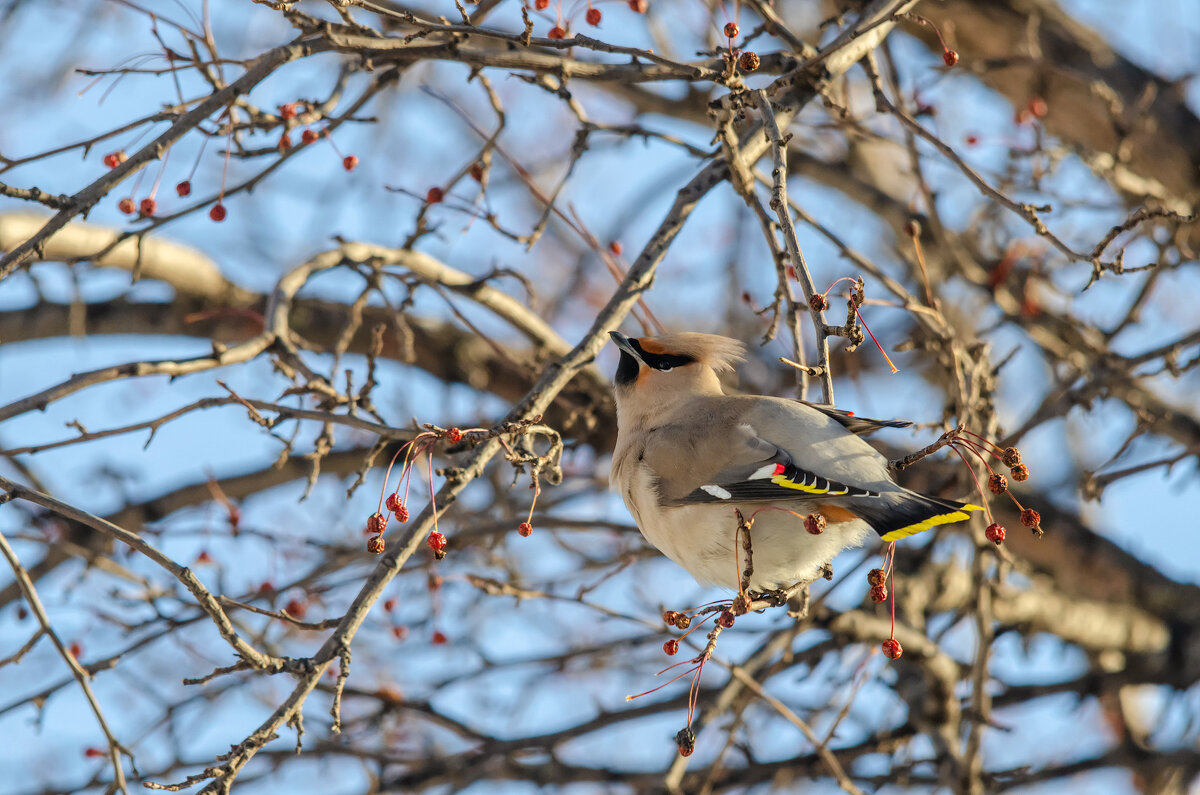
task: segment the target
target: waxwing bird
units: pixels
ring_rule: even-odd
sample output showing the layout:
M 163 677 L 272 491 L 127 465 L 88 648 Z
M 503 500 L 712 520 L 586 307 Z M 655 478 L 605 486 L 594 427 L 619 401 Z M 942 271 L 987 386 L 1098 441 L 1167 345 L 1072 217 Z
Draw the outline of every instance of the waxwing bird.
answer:
M 979 506 L 930 497 L 901 487 L 892 480 L 884 457 L 860 437 L 882 427 L 906 427 L 912 423 L 859 418 L 831 407 L 782 398 L 725 394 L 717 377 L 744 358 L 744 346 L 732 338 L 689 332 L 633 339 L 615 331 L 609 333 L 622 354 L 614 381 L 619 430 L 610 477 L 647 541 L 704 583 L 738 589 L 741 563 L 734 553 L 735 508 L 753 519 L 753 590 L 769 590 L 812 579 L 843 548 L 861 545 L 872 531 L 887 542 L 939 525 L 966 521 Z M 818 513 L 827 520 L 820 534 L 806 533 L 803 518 Z

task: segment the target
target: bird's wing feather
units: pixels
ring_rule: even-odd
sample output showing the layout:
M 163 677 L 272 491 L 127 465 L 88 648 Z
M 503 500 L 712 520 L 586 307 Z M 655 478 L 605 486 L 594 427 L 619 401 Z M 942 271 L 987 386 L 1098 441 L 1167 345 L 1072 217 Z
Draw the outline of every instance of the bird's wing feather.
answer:
M 788 400 L 725 398 L 699 406 L 689 422 L 655 428 L 648 436 L 642 459 L 657 478 L 660 501 L 667 506 L 731 500 L 735 502 L 778 502 L 845 497 L 869 497 L 879 495 L 858 477 L 847 478 L 822 465 L 843 461 L 848 453 L 868 456 L 867 466 L 858 468 L 868 481 L 877 481 L 877 453 L 838 424 L 814 410 Z M 831 446 L 838 448 L 814 452 L 813 446 Z M 844 439 L 857 443 L 850 450 L 844 449 Z
M 913 425 L 912 421 L 894 420 L 887 420 L 858 416 L 851 412 L 835 408 L 827 404 L 814 403 L 807 401 L 796 401 L 802 404 L 822 413 L 836 421 L 852 433 L 860 436 L 869 434 L 885 428 L 907 428 Z

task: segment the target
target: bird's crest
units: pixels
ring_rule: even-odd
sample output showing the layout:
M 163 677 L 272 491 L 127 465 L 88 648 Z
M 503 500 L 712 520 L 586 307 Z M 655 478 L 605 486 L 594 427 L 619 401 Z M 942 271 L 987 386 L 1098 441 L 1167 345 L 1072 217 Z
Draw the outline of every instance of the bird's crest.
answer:
M 670 354 L 687 356 L 719 373 L 734 370 L 735 366 L 745 358 L 745 346 L 740 341 L 717 335 L 693 332 L 683 332 L 662 335 L 655 337 L 643 337 L 638 340 L 644 351 L 653 354 Z

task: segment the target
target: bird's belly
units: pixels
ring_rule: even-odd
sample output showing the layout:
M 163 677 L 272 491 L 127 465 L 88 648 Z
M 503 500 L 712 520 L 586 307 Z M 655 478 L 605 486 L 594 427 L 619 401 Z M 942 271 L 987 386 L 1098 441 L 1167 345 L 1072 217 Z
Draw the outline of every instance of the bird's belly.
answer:
M 734 540 L 737 524 L 733 507 L 706 505 L 667 507 L 643 504 L 635 512 L 643 534 L 651 544 L 688 571 L 701 583 L 736 589 L 746 561 L 744 549 L 739 542 L 737 557 L 734 552 Z M 869 526 L 860 520 L 829 524 L 821 534 L 813 535 L 804 530 L 803 520 L 783 511 L 761 510 L 755 517 L 750 530 L 753 570 L 750 585 L 754 590 L 768 590 L 815 578 L 819 569 L 843 549 L 861 545 L 871 532 Z M 762 505 L 742 506 L 743 515 L 748 517 Z

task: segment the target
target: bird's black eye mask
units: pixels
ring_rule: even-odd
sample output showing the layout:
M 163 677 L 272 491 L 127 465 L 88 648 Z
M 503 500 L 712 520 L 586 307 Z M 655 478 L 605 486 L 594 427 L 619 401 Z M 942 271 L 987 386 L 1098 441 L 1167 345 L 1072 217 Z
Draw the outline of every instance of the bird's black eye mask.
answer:
M 655 354 L 646 351 L 636 339 L 629 339 L 630 344 L 649 368 L 665 372 L 696 362 L 692 356 L 670 354 Z M 619 365 L 614 378 L 615 382 L 620 385 L 626 385 L 636 381 L 639 369 L 639 363 L 635 357 L 626 351 L 622 350 Z

